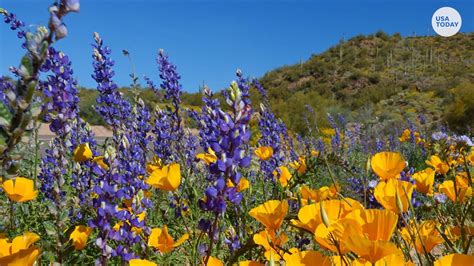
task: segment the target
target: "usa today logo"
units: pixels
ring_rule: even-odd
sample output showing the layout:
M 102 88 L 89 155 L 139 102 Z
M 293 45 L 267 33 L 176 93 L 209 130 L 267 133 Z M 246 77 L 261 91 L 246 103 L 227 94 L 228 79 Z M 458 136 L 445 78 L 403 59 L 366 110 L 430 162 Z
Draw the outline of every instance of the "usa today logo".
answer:
M 445 37 L 449 37 L 455 35 L 460 29 L 462 24 L 462 20 L 460 15 L 456 9 L 449 7 L 442 7 L 435 11 L 432 17 L 432 26 L 435 32 L 439 35 Z

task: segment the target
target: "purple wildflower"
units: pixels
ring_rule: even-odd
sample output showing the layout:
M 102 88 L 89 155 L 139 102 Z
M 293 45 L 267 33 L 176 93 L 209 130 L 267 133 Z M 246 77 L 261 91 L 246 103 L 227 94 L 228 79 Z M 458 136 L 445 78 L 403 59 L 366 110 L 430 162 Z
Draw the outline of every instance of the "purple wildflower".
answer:
M 209 133 L 206 137 L 205 145 L 213 149 L 217 157 L 217 161 L 209 165 L 209 174 L 208 179 L 211 183 L 205 190 L 205 195 L 204 199 L 199 200 L 199 205 L 203 210 L 212 212 L 214 215 L 214 221 L 208 233 L 211 243 L 207 251 L 207 259 L 212 251 L 212 246 L 214 242 L 218 238 L 220 230 L 217 225 L 217 221 L 224 213 L 230 204 L 235 206 L 239 206 L 242 199 L 241 193 L 237 191 L 236 187 L 231 187 L 227 186 L 227 179 L 234 184 L 239 184 L 241 177 L 240 168 L 248 167 L 250 164 L 251 157 L 246 154 L 246 148 L 251 136 L 250 132 L 249 123 L 251 115 L 251 109 L 249 96 L 245 91 L 248 85 L 246 84 L 233 82 L 228 90 L 224 92 L 227 102 L 231 109 L 230 113 L 225 112 L 205 96 L 204 100 L 206 104 L 201 115 L 203 122 L 210 120 L 216 122 L 210 126 L 205 126 L 201 127 L 201 134 Z M 238 72 L 238 79 L 242 75 Z M 235 244 L 235 239 L 230 241 Z M 212 95 L 209 91 L 206 95 Z M 205 224 L 208 222 L 203 222 L 200 224 Z
M 444 140 L 448 138 L 448 136 L 445 132 L 439 131 L 438 132 L 434 132 L 431 137 L 432 137 L 433 140 L 437 141 Z
M 284 124 L 282 122 L 278 121 L 274 114 L 268 105 L 262 104 L 260 112 L 260 117 L 258 123 L 261 134 L 261 138 L 257 141 L 260 146 L 270 146 L 273 150 L 273 155 L 270 159 L 263 161 L 262 159 L 260 162 L 260 168 L 263 173 L 266 180 L 273 180 L 273 171 L 284 163 L 285 159 L 284 155 L 282 152 L 282 133 Z M 266 98 L 266 94 L 265 90 L 257 80 L 253 81 L 255 87 L 257 87 L 259 92 L 262 94 L 262 98 Z
M 97 196 L 92 201 L 93 206 L 97 211 L 97 217 L 89 222 L 89 226 L 98 228 L 99 233 L 95 244 L 102 250 L 101 262 L 112 256 L 119 256 L 126 261 L 136 257 L 130 248 L 137 244 L 143 247 L 142 238 L 133 232 L 132 227 L 147 229 L 144 222 L 139 220 L 138 215 L 145 211 L 145 208 L 150 207 L 151 203 L 144 197 L 140 200 L 137 195 L 148 188 L 144 181 L 136 177 L 145 175 L 146 149 L 148 140 L 147 135 L 150 129 L 149 125 L 150 115 L 143 102 L 139 100 L 134 107 L 119 93 L 117 86 L 112 79 L 114 74 L 112 67 L 114 63 L 109 57 L 111 50 L 105 46 L 97 33 L 95 33 L 94 54 L 94 73 L 93 78 L 97 81 L 99 93 L 96 109 L 113 131 L 114 150 L 106 151 L 110 166 L 96 182 L 93 191 Z M 132 202 L 127 207 L 132 210 L 120 209 L 125 201 Z M 112 226 L 121 221 L 121 227 L 117 230 Z M 114 249 L 111 245 L 111 240 L 115 240 L 117 244 Z
M 160 88 L 164 90 L 166 99 L 171 101 L 171 108 L 167 107 L 164 111 L 158 108 L 155 112 L 155 125 L 152 131 L 156 136 L 154 143 L 154 150 L 157 156 L 166 163 L 176 161 L 182 157 L 178 154 L 184 150 L 183 140 L 185 135 L 182 124 L 182 118 L 180 114 L 181 108 L 180 109 L 182 89 L 180 82 L 180 75 L 177 73 L 176 66 L 171 63 L 168 57 L 161 49 L 158 54 L 157 60 L 162 81 Z M 159 91 L 154 89 L 155 93 L 158 95 Z M 150 86 L 154 87 L 154 85 L 147 81 Z
M 13 90 L 14 88 L 12 82 L 7 79 L 3 77 L 0 77 L 0 101 L 7 106 L 9 106 L 9 97 L 6 95 L 10 94 L 10 95 L 14 93 Z
M 12 13 L 6 11 L 5 10 L 3 14 L 4 16 L 4 22 L 10 25 L 10 29 L 14 31 L 17 31 L 17 37 L 20 39 L 24 38 L 26 35 L 26 31 L 24 30 L 25 24 L 25 23 L 18 19 L 16 15 Z

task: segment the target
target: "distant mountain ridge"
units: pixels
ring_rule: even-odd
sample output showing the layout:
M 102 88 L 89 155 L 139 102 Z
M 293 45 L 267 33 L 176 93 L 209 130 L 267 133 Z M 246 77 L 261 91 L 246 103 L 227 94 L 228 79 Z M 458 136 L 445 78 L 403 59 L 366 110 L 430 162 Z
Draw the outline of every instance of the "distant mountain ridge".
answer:
M 474 73 L 473 69 L 474 55 L 474 33 L 460 34 L 447 38 L 436 36 L 409 37 L 403 38 L 398 34 L 390 35 L 378 31 L 375 35 L 357 36 L 332 47 L 320 54 L 311 56 L 307 61 L 294 65 L 281 67 L 267 73 L 261 78 L 261 82 L 268 91 L 270 102 L 276 114 L 281 117 L 294 131 L 305 132 L 304 113 L 306 112 L 305 105 L 309 105 L 315 110 L 317 115 L 315 119 L 318 124 L 327 124 L 325 113 L 341 113 L 353 120 L 364 122 L 382 122 L 388 124 L 395 124 L 422 113 L 427 116 L 428 121 L 447 123 L 452 127 L 461 130 L 467 126 L 474 126 Z

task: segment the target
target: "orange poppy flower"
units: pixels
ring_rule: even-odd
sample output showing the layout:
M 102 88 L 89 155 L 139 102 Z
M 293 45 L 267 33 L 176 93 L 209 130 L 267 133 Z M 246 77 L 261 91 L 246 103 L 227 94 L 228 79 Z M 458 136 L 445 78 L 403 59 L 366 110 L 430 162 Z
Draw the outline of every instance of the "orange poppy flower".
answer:
M 39 255 L 39 249 L 33 246 L 31 246 L 41 238 L 36 233 L 27 232 L 20 236 L 15 237 L 12 242 L 9 242 L 8 239 L 0 238 L 0 265 L 13 266 L 20 265 L 24 265 L 29 266 L 34 264 L 36 260 Z
M 432 249 L 439 244 L 445 242 L 436 229 L 436 222 L 432 220 L 427 220 L 420 223 L 419 228 L 419 232 L 412 223 L 409 227 L 405 227 L 401 229 L 400 233 L 403 239 L 413 247 L 413 240 L 409 233 L 415 237 L 415 250 L 419 253 L 423 254 L 425 249 L 427 252 L 431 252 Z
M 250 210 L 249 215 L 251 216 L 261 223 L 267 228 L 275 231 L 280 228 L 287 213 L 288 209 L 288 204 L 286 200 L 281 201 L 275 200 L 270 200 Z
M 474 265 L 474 256 L 470 255 L 460 254 L 451 254 L 444 256 L 434 262 L 434 266 L 445 266 L 470 265 Z
M 378 177 L 379 176 L 382 180 L 394 179 L 397 178 L 406 165 L 406 163 L 401 154 L 396 152 L 381 152 L 374 155 L 371 159 L 371 165 L 372 169 Z
M 92 232 L 92 228 L 82 225 L 78 225 L 80 226 L 75 226 L 75 230 L 71 233 L 69 238 L 72 242 L 76 250 L 80 250 L 84 249 L 87 243 L 87 241 L 89 237 Z
M 323 256 L 320 252 L 314 251 L 296 251 L 298 252 L 294 252 L 291 254 L 285 253 L 284 257 L 283 257 L 286 263 L 285 265 L 288 266 L 300 266 L 311 265 L 328 266 L 332 266 L 332 264 L 330 258 L 328 257 Z
M 254 243 L 258 245 L 263 247 L 265 251 L 264 255 L 267 260 L 271 260 L 269 259 L 272 258 L 277 261 L 281 259 L 284 252 L 279 250 L 278 247 L 282 247 L 288 240 L 288 238 L 284 232 L 283 232 L 278 235 L 274 232 L 276 231 L 266 229 L 257 233 L 253 237 Z
M 24 202 L 32 200 L 37 197 L 38 191 L 34 189 L 34 181 L 30 179 L 22 177 L 15 177 L 17 178 L 7 180 L 3 182 L 2 187 L 4 191 L 7 195 L 10 200 L 17 202 Z
M 309 231 L 314 233 L 319 224 L 324 223 L 332 224 L 334 222 L 344 217 L 352 211 L 359 209 L 363 209 L 363 206 L 358 201 L 348 198 L 341 200 L 331 200 L 323 201 L 305 206 L 300 209 L 298 213 L 298 220 L 292 220 L 292 222 L 295 226 L 303 228 Z M 322 207 L 325 211 L 320 211 Z M 323 212 L 326 217 L 322 216 Z M 322 221 L 327 218 L 326 222 Z
M 261 147 L 256 148 L 254 152 L 257 157 L 264 161 L 270 159 L 273 154 L 273 148 L 269 146 L 261 146 Z
M 437 155 L 434 155 L 430 157 L 430 160 L 427 160 L 424 162 L 428 165 L 433 167 L 436 172 L 441 174 L 445 174 L 449 171 L 449 167 L 450 168 L 448 164 L 440 159 Z
M 414 188 L 414 185 L 408 182 L 398 180 L 394 179 L 390 179 L 386 182 L 381 182 L 375 187 L 374 191 L 374 195 L 376 199 L 385 209 L 390 210 L 397 213 L 404 212 L 408 210 L 410 202 Z
M 88 143 L 82 143 L 84 144 L 80 144 L 74 149 L 73 153 L 73 157 L 75 161 L 80 163 L 91 159 L 93 158 L 93 155 Z
M 358 223 L 361 228 L 363 233 L 368 239 L 373 240 L 379 240 L 388 241 L 390 240 L 395 229 L 398 221 L 398 216 L 393 212 L 388 210 L 368 209 L 361 209 L 350 212 L 345 218 L 347 219 L 351 219 Z
M 438 186 L 439 193 L 440 192 L 446 195 L 451 201 L 456 202 L 460 202 L 460 203 L 464 202 L 466 198 L 470 198 L 472 195 L 472 187 L 468 186 L 469 187 L 465 187 L 461 185 L 463 183 L 458 182 L 456 183 L 457 187 L 456 186 L 457 192 L 455 189 L 454 182 L 451 180 L 447 180 Z
M 432 195 L 433 193 L 433 187 L 434 183 L 435 171 L 431 168 L 427 168 L 424 170 L 420 171 L 416 173 L 412 176 L 416 183 L 416 190 L 420 192 L 425 194 Z
M 282 187 L 286 187 L 288 185 L 288 181 L 290 180 L 292 176 L 287 167 L 283 166 L 279 166 L 279 171 L 275 170 L 273 173 L 274 176 L 279 178 L 279 181 L 282 186 Z
M 189 235 L 185 234 L 182 236 L 176 241 L 169 235 L 168 231 L 168 227 L 166 225 L 162 228 L 153 228 L 149 237 L 148 241 L 148 245 L 159 250 L 164 254 L 169 253 L 170 251 L 184 243 L 189 237 Z
M 208 153 L 201 153 L 196 155 L 196 158 L 201 160 L 205 162 L 208 165 L 217 161 L 217 157 L 214 151 L 210 148 L 208 148 Z
M 172 191 L 176 190 L 179 186 L 181 182 L 181 178 L 180 165 L 176 163 L 172 163 L 159 169 L 154 170 L 146 182 L 150 185 L 156 188 L 167 191 Z
M 157 266 L 157 264 L 148 260 L 140 259 L 131 259 L 129 262 L 129 266 Z

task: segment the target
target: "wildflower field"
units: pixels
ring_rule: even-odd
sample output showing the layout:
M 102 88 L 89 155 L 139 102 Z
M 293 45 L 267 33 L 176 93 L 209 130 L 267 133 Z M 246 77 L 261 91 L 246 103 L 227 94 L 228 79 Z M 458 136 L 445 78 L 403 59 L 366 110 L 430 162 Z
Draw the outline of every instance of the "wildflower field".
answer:
M 474 154 L 472 136 L 455 134 L 440 125 L 436 130 L 429 129 L 423 116 L 399 128 L 400 133 L 371 139 L 363 138 L 372 131 L 369 126 L 349 121 L 337 114 L 326 116 L 331 127 L 321 128 L 307 119 L 307 134 L 301 136 L 291 131 L 272 111 L 265 88 L 256 79 L 247 77 L 240 69 L 227 89 L 221 92 L 225 100 L 221 103 L 209 88 L 203 88 L 201 109 L 189 108 L 181 103 L 182 87 L 177 69 L 163 49 L 157 53 L 157 76 L 144 81 L 161 99 L 162 105 L 149 108 L 138 94 L 139 78 L 132 72 L 132 97 L 125 97 L 114 82 L 114 54 L 97 32 L 91 35 L 91 60 L 94 70 L 92 77 L 97 83 L 96 113 L 114 134 L 104 142 L 98 143 L 88 123 L 79 116 L 78 84 L 74 77 L 73 64 L 65 53 L 55 48 L 55 43 L 68 35 L 63 17 L 79 10 L 79 0 L 61 0 L 51 5 L 49 25 L 27 30 L 24 23 L 11 12 L 0 8 L 6 24 L 19 39 L 25 53 L 18 66 L 10 69 L 15 79 L 0 78 L 0 161 L 2 165 L 0 187 L 0 265 L 354 265 L 474 265 L 473 246 L 474 229 L 472 205 Z M 55 136 L 41 151 L 37 131 L 40 122 L 48 123 Z M 259 92 L 261 104 L 253 104 L 250 99 L 250 90 Z M 314 116 L 314 109 L 307 107 L 306 117 Z

